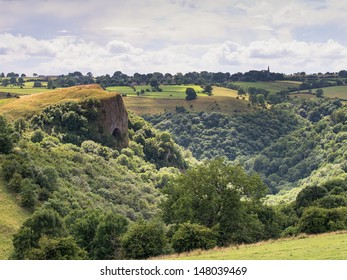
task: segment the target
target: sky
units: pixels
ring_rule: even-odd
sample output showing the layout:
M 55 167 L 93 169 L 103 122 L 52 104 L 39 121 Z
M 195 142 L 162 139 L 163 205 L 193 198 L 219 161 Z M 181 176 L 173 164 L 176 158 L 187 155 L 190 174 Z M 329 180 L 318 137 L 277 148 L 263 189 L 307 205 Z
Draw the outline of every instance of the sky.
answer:
M 347 6 L 343 0 L 197 0 L 55 0 L 0 0 L 0 72 L 9 72 L 52 75 L 79 71 L 85 74 L 89 71 L 95 75 L 113 74 L 116 70 L 127 74 L 160 72 L 173 74 L 195 71 L 228 72 L 233 73 L 267 69 L 268 65 L 271 71 L 289 74 L 298 72 L 315 73 L 336 72 L 347 68 Z

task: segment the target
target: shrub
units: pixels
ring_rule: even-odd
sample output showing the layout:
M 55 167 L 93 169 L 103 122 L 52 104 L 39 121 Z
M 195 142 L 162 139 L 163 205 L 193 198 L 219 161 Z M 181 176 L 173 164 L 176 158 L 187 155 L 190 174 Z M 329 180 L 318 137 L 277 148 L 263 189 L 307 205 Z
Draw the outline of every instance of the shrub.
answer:
M 217 245 L 217 240 L 218 234 L 211 229 L 201 225 L 193 223 L 187 222 L 186 223 L 180 224 L 178 229 L 175 233 L 172 238 L 172 246 L 176 252 L 181 253 L 179 252 L 183 252 L 190 251 L 196 249 L 202 249 L 207 250 L 212 248 Z
M 44 136 L 44 134 L 42 130 L 40 129 L 36 130 L 35 130 L 31 138 L 31 141 L 35 143 L 41 142 L 43 140 Z
M 162 223 L 155 221 L 145 221 L 141 220 L 131 225 L 129 229 L 123 238 L 122 243 L 123 248 L 125 252 L 125 257 L 131 259 L 145 259 L 150 257 L 159 255 L 163 253 L 166 246 L 166 240 L 164 230 L 164 226 Z
M 99 224 L 96 229 L 95 236 L 93 242 L 93 257 L 96 259 L 121 259 L 121 235 L 125 233 L 127 229 L 128 225 L 127 219 L 120 215 L 116 215 L 112 213 L 108 213 Z
M 328 209 L 312 207 L 305 209 L 305 210 L 299 222 L 299 228 L 301 232 L 312 234 L 316 234 L 331 231 L 341 230 L 347 228 L 347 207 Z
M 187 88 L 186 89 L 186 100 L 192 100 L 197 98 L 197 95 L 194 89 L 195 88 L 191 88 L 189 87 Z

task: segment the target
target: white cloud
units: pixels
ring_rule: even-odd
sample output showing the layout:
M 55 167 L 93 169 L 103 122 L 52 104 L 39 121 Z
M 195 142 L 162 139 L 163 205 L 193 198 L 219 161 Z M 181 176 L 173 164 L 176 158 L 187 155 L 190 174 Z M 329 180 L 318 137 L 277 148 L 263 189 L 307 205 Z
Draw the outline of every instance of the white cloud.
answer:
M 289 73 L 299 71 L 313 72 L 324 71 L 337 71 L 346 64 L 347 24 L 345 17 L 347 6 L 340 0 L 294 0 L 285 2 L 276 0 L 220 0 L 216 1 L 204 0 L 150 0 L 146 1 L 124 0 L 78 0 L 74 1 L 26 0 L 25 6 L 30 6 L 30 13 L 24 6 L 24 1 L 10 1 L 1 4 L 0 32 L 0 71 L 24 71 L 43 73 L 61 73 L 77 70 L 103 74 L 118 70 L 129 73 L 138 72 L 182 72 L 203 70 L 236 72 L 252 69 L 263 69 L 270 65 L 273 70 Z
M 164 73 L 168 72 L 172 73 L 194 71 L 227 71 L 232 73 L 240 71 L 247 71 L 251 69 L 265 69 L 269 64 L 273 71 L 291 73 L 299 71 L 314 72 L 339 71 L 347 64 L 347 47 L 333 40 L 322 43 L 310 43 L 298 41 L 283 42 L 275 39 L 254 41 L 249 44 L 239 44 L 230 40 L 218 45 L 184 44 L 164 46 L 155 50 L 146 50 L 120 40 L 112 40 L 105 44 L 98 44 L 94 42 L 82 40 L 71 36 L 62 36 L 49 40 L 38 40 L 29 36 L 16 36 L 6 33 L 0 35 L 0 63 L 2 67 L 1 72 L 20 72 L 31 73 L 35 72 L 49 74 L 61 74 L 77 70 L 85 73 L 90 71 L 97 75 L 109 73 L 119 70 L 129 74 L 136 72 L 145 73 L 158 71 Z

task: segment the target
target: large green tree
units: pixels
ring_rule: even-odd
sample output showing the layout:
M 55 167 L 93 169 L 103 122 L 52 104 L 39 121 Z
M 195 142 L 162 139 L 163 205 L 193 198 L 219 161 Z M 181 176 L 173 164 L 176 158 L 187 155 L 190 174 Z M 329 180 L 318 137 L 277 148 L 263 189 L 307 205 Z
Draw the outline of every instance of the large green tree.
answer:
M 223 240 L 220 242 L 225 243 L 230 242 L 229 237 L 231 237 L 233 232 L 238 232 L 245 219 L 252 229 L 253 220 L 248 218 L 250 211 L 248 211 L 250 205 L 254 203 L 258 204 L 260 198 L 264 196 L 266 192 L 266 188 L 260 179 L 258 175 L 249 175 L 239 166 L 234 166 L 220 158 L 205 162 L 190 169 L 185 173 L 177 177 L 171 186 L 164 189 L 168 199 L 163 203 L 164 219 L 167 223 L 183 223 L 188 221 L 206 226 L 210 228 L 214 227 L 218 227 Z M 240 239 L 233 236 L 233 238 Z

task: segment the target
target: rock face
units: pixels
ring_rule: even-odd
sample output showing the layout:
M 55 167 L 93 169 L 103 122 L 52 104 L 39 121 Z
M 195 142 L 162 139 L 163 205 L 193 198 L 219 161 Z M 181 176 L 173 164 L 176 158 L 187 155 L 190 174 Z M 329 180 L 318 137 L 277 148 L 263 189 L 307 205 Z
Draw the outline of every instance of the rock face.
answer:
M 113 135 L 116 139 L 118 148 L 122 148 L 127 147 L 129 143 L 128 132 L 128 115 L 122 98 L 120 95 L 116 95 L 109 98 L 102 99 L 101 102 L 102 106 L 100 111 L 101 114 L 99 123 L 102 127 L 102 131 L 105 133 L 109 133 Z

